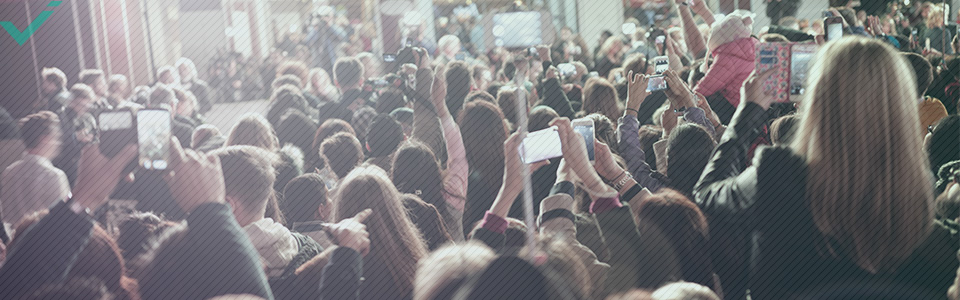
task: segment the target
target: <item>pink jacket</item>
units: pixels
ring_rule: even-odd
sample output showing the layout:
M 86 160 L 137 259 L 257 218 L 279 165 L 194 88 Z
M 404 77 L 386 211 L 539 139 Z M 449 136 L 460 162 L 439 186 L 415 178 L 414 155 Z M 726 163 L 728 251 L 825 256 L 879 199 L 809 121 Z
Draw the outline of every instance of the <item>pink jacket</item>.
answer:
M 695 88 L 694 91 L 699 93 L 705 96 L 709 96 L 719 92 L 735 107 L 739 105 L 740 101 L 740 93 L 742 84 L 749 75 L 755 69 L 755 49 L 757 42 L 754 38 L 749 37 L 735 40 L 721 45 L 711 52 L 714 58 L 712 65 Z

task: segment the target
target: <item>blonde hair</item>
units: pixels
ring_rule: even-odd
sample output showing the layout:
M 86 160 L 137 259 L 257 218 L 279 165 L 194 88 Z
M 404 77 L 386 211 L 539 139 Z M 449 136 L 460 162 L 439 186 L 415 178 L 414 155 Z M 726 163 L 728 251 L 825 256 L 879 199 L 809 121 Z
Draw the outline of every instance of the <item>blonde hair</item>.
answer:
M 418 261 L 427 255 L 427 246 L 420 233 L 408 216 L 401 202 L 401 196 L 383 169 L 373 165 L 363 165 L 349 172 L 339 186 L 335 202 L 335 220 L 339 221 L 349 218 L 366 209 L 373 209 L 373 214 L 365 221 L 372 242 L 369 255 L 365 258 L 365 272 L 368 286 L 385 288 L 375 289 L 365 298 L 396 297 L 403 295 L 413 295 Z M 393 291 L 386 287 L 391 285 L 383 280 L 390 280 L 399 290 Z
M 232 128 L 226 142 L 226 146 L 243 145 L 248 145 L 262 148 L 272 152 L 279 151 L 279 141 L 270 124 L 264 117 L 258 114 L 248 113 Z
M 416 286 L 414 296 L 414 300 L 424 300 L 443 299 L 452 297 L 460 285 L 472 276 L 485 270 L 491 261 L 497 258 L 496 253 L 484 244 L 474 241 L 469 241 L 461 245 L 451 244 L 441 247 L 419 262 L 416 280 Z
M 606 57 L 613 49 L 616 45 L 624 46 L 623 37 L 618 35 L 613 35 L 605 40 L 602 44 L 599 51 L 595 54 L 597 58 Z
M 898 52 L 886 44 L 872 39 L 850 38 L 825 44 L 811 69 L 807 85 L 809 90 L 800 110 L 802 121 L 792 148 L 808 162 L 807 198 L 816 225 L 823 234 L 838 241 L 847 248 L 843 249 L 863 269 L 872 272 L 891 271 L 908 258 L 917 246 L 924 241 L 931 228 L 933 213 L 932 181 L 921 138 L 915 129 L 919 127 L 916 84 L 911 72 L 901 72 L 911 68 Z
M 925 24 L 927 28 L 940 28 L 944 26 L 944 9 L 942 5 L 936 4 L 931 5 L 926 19 Z

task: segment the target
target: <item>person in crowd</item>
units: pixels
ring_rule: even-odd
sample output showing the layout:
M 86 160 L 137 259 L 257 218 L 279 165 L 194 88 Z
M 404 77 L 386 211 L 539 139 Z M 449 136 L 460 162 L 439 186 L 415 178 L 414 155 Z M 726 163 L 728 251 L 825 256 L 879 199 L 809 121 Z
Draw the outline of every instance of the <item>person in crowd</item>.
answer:
M 412 194 L 402 194 L 401 199 L 402 203 L 411 221 L 417 228 L 426 243 L 428 250 L 432 250 L 437 249 L 441 246 L 452 241 L 452 239 L 437 208 L 433 205 L 425 202 L 416 195 Z
M 156 249 L 156 245 L 169 230 L 176 228 L 178 223 L 166 219 L 149 212 L 141 212 L 132 214 L 119 221 L 117 225 L 116 242 L 126 262 L 126 267 L 131 277 L 135 279 L 142 277 L 146 267 L 145 263 L 149 263 L 149 255 Z
M 954 54 L 954 50 L 950 45 L 955 34 L 947 29 L 945 21 L 944 8 L 940 5 L 931 5 L 924 21 L 925 26 L 919 37 L 919 41 L 926 51 L 935 51 L 942 54 L 949 55 Z
M 109 96 L 107 98 L 112 107 L 119 109 L 124 108 L 133 108 L 138 109 L 143 108 L 141 105 L 130 101 L 133 94 L 132 88 L 129 81 L 125 75 L 119 74 L 114 74 L 109 77 L 108 84 L 108 92 Z
M 61 128 L 62 142 L 62 146 L 60 154 L 53 161 L 54 165 L 65 173 L 72 186 L 76 182 L 77 176 L 77 168 L 81 150 L 87 145 L 93 143 L 97 137 L 97 122 L 91 114 L 91 110 L 94 106 L 96 95 L 89 86 L 82 84 L 76 84 L 71 89 L 71 94 L 73 98 L 59 116 Z
M 216 126 L 208 124 L 198 126 L 194 131 L 191 140 L 192 143 L 190 148 L 203 153 L 206 153 L 221 147 L 226 143 L 226 139 L 221 132 Z
M 801 125 L 792 146 L 760 150 L 749 169 L 741 170 L 750 143 L 766 120 L 763 115 L 772 103 L 772 97 L 762 93 L 762 82 L 771 72 L 753 76 L 744 83 L 744 102 L 698 184 L 695 192 L 698 205 L 711 221 L 711 232 L 738 235 L 759 231 L 763 239 L 753 256 L 759 259 L 751 264 L 752 296 L 760 298 L 779 298 L 854 279 L 871 281 L 884 278 L 937 293 L 946 292 L 956 262 L 941 261 L 929 266 L 938 257 L 946 257 L 956 252 L 953 246 L 927 251 L 934 245 L 951 245 L 949 235 L 938 234 L 943 228 L 933 221 L 933 193 L 927 163 L 920 148 L 922 143 L 914 128 L 919 123 L 916 104 L 917 92 L 915 81 L 897 70 L 909 70 L 909 65 L 894 49 L 880 41 L 861 38 L 849 38 L 826 44 L 812 66 L 809 93 L 800 110 Z M 895 107 L 889 110 L 847 109 L 858 103 Z M 843 137 L 854 132 L 863 137 L 854 139 Z M 882 187 L 863 183 L 890 182 Z M 894 74 L 878 78 L 873 74 Z M 861 214 L 863 218 L 849 218 L 854 214 Z
M 931 168 L 932 174 L 939 174 L 942 167 L 953 161 L 960 160 L 960 116 L 952 115 L 941 120 L 929 133 L 927 138 L 926 147 Z
M 176 111 L 174 111 L 174 119 L 178 122 L 186 125 L 190 127 L 191 131 L 205 122 L 198 112 L 198 105 L 197 98 L 190 91 L 180 88 L 174 88 L 172 89 L 177 100 Z
M 455 61 L 446 65 L 445 74 L 444 72 L 446 87 L 446 104 L 452 115 L 457 115 L 463 108 L 466 99 L 474 84 L 469 67 L 465 62 Z
M 329 71 L 335 68 L 336 54 L 336 46 L 347 39 L 347 32 L 341 26 L 334 22 L 334 17 L 335 9 L 329 6 L 325 6 L 318 9 L 313 16 L 305 38 L 303 44 L 308 45 L 311 50 L 311 68 L 320 68 Z
M 754 68 L 756 40 L 751 37 L 753 20 L 740 13 L 733 13 L 716 22 L 711 26 L 710 37 L 707 41 L 708 57 L 713 57 L 712 63 L 702 65 L 701 69 L 705 74 L 704 78 L 695 86 L 694 91 L 705 96 L 710 96 L 720 93 L 732 107 L 738 107 L 740 99 L 740 86 Z
M 198 104 L 198 112 L 202 114 L 208 113 L 213 107 L 214 99 L 216 98 L 213 91 L 207 82 L 199 78 L 198 71 L 193 61 L 188 58 L 182 57 L 175 63 L 180 79 L 180 84 L 182 88 L 190 92 L 196 97 Z
M 157 69 L 157 84 L 161 84 L 169 86 L 178 86 L 181 81 L 179 71 L 172 66 L 167 65 L 161 67 Z
M 288 228 L 295 228 L 297 223 L 301 223 L 315 221 L 331 221 L 330 217 L 332 210 L 332 203 L 328 200 L 327 189 L 321 176 L 314 173 L 309 173 L 299 176 L 288 182 L 283 191 L 283 199 L 280 203 L 281 210 L 283 211 L 286 219 Z M 318 239 L 313 235 L 307 234 L 322 245 L 322 239 Z
M 343 120 L 339 119 L 333 119 L 323 122 L 318 128 L 314 134 L 312 141 L 313 141 L 312 145 L 309 151 L 304 151 L 306 165 L 318 169 L 323 169 L 325 165 L 322 158 L 319 150 L 322 143 L 325 139 L 332 136 L 337 133 L 345 132 L 355 136 L 355 132 L 350 124 Z
M 770 128 L 771 142 L 775 145 L 791 145 L 796 136 L 796 131 L 799 126 L 800 120 L 796 114 L 790 114 L 776 119 L 771 123 Z
M 619 36 L 611 36 L 603 42 L 597 52 L 597 56 L 594 68 L 601 78 L 607 78 L 612 70 L 622 66 L 622 60 L 624 55 L 628 49 L 624 43 L 623 38 Z
M 334 66 L 334 82 L 340 92 L 341 96 L 338 102 L 340 107 L 344 108 L 352 112 L 367 104 L 370 96 L 370 92 L 362 90 L 364 78 L 363 77 L 364 72 L 363 65 L 355 58 L 339 58 Z
M 435 55 L 434 63 L 438 65 L 446 65 L 452 62 L 462 60 L 464 59 L 457 56 L 464 55 L 465 54 L 461 53 L 462 47 L 461 41 L 457 36 L 451 35 L 443 35 L 437 42 L 437 49 Z
M 382 169 L 369 165 L 364 165 L 347 174 L 338 188 L 338 192 L 335 198 L 335 220 L 341 220 L 365 210 L 373 209 L 373 213 L 367 221 L 371 241 L 375 241 L 364 261 L 366 279 L 361 290 L 360 299 L 412 299 L 414 292 L 414 281 L 416 274 L 418 261 L 427 255 L 427 247 L 417 228 L 407 215 L 401 201 L 401 196 Z
M 392 168 L 395 152 L 406 138 L 403 133 L 403 129 L 399 123 L 388 115 L 381 114 L 375 117 L 368 131 L 365 144 L 369 154 L 366 163 L 375 165 L 383 169 L 389 173 Z
M 321 144 L 319 149 L 326 166 L 337 176 L 337 180 L 344 178 L 348 173 L 362 163 L 364 156 L 358 139 L 353 135 L 347 132 L 340 132 L 324 140 Z
M 305 114 L 299 111 L 291 111 L 286 116 L 281 119 L 279 123 L 275 128 L 280 145 L 292 145 L 298 148 L 304 155 L 311 150 L 314 136 L 317 129 L 317 124 Z
M 479 242 L 471 241 L 463 244 L 449 244 L 435 250 L 420 261 L 417 273 L 414 299 L 419 300 L 451 299 L 462 285 L 475 275 L 483 271 L 497 256 L 490 248 Z
M 933 67 L 927 59 L 920 55 L 913 53 L 905 53 L 902 55 L 906 58 L 916 75 L 917 81 L 918 95 L 922 96 L 920 99 L 919 112 L 922 132 L 925 134 L 930 126 L 935 125 L 943 118 L 947 116 L 946 109 L 940 100 L 928 96 L 924 96 L 931 85 L 933 81 Z
M 351 126 L 356 130 L 358 139 L 364 144 L 366 143 L 367 135 L 370 132 L 370 128 L 375 118 L 379 115 L 373 107 L 367 106 L 362 106 L 353 113 L 353 117 L 351 119 Z M 365 149 L 365 153 L 370 151 Z
M 274 153 L 280 149 L 279 141 L 268 121 L 263 117 L 257 114 L 247 114 L 241 118 L 239 122 L 231 129 L 226 142 L 225 146 L 246 145 L 253 146 L 261 148 Z
M 484 101 L 474 101 L 466 104 L 460 115 L 458 123 L 462 134 L 469 172 L 466 200 L 463 221 L 464 236 L 466 235 L 483 216 L 483 211 L 488 208 L 496 196 L 494 191 L 502 184 L 503 160 L 502 151 L 496 151 L 507 137 L 508 131 L 503 121 L 504 117 L 501 111 L 495 104 Z
M 379 114 L 389 114 L 395 110 L 401 108 L 408 108 L 411 106 L 406 97 L 401 90 L 391 88 L 381 92 L 376 102 L 375 111 Z
M 279 88 L 274 90 L 270 98 L 270 106 L 266 114 L 267 121 L 275 128 L 278 127 L 281 120 L 286 115 L 294 111 L 300 112 L 305 114 L 308 113 L 308 107 L 309 105 L 298 88 L 293 85 L 284 85 Z
M 6 168 L 0 176 L 0 205 L 3 213 L 3 221 L 13 225 L 18 224 L 21 219 L 36 211 L 42 210 L 47 208 L 56 201 L 66 199 L 70 192 L 70 184 L 64 172 L 54 166 L 51 161 L 59 155 L 61 148 L 61 143 L 60 119 L 50 111 L 44 111 L 39 113 L 28 116 L 20 121 L 20 135 L 26 148 L 23 158 Z
M 59 113 L 63 108 L 67 106 L 70 101 L 72 96 L 67 89 L 67 78 L 63 71 L 57 68 L 43 68 L 41 71 L 41 77 L 43 81 L 41 83 L 41 93 L 42 101 L 40 105 L 49 111 Z
M 323 68 L 314 68 L 310 70 L 310 77 L 309 84 L 306 90 L 315 97 L 322 103 L 337 101 L 339 98 L 339 92 L 336 87 L 332 83 L 329 74 Z
M 301 296 L 315 287 L 295 285 L 294 271 L 302 264 L 322 251 L 319 245 L 312 239 L 304 235 L 290 231 L 279 222 L 271 218 L 264 217 L 270 198 L 275 197 L 274 184 L 276 171 L 273 166 L 277 158 L 275 154 L 264 149 L 251 146 L 229 146 L 210 153 L 218 157 L 223 169 L 226 202 L 230 204 L 238 223 L 250 239 L 254 248 L 260 255 L 265 265 L 265 271 L 274 294 L 279 298 L 291 298 Z
M 185 145 L 191 145 L 192 134 L 195 126 L 191 126 L 191 124 L 182 117 L 178 118 L 179 107 L 181 101 L 178 99 L 176 90 L 166 86 L 161 85 L 154 88 L 151 92 L 147 107 L 153 109 L 169 110 L 171 117 L 171 133 Z M 184 105 L 190 105 L 185 103 Z
M 79 78 L 78 83 L 87 85 L 92 89 L 95 95 L 94 102 L 94 114 L 98 114 L 100 111 L 113 109 L 113 105 L 108 101 L 109 91 L 108 81 L 104 72 L 98 69 L 85 69 L 87 70 L 82 70 L 78 76 Z
M 622 115 L 616 89 L 610 82 L 600 78 L 593 78 L 589 80 L 584 88 L 583 112 L 587 114 L 596 113 L 602 114 L 611 120 L 617 120 Z

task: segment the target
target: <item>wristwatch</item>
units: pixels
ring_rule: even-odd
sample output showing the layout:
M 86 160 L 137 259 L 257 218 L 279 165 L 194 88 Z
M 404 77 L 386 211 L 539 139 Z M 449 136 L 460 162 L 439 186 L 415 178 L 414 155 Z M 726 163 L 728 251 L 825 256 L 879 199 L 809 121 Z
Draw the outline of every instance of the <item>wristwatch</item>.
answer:
M 633 179 L 633 176 L 628 172 L 624 172 L 625 176 L 621 176 L 619 180 L 613 184 L 613 188 L 619 192 L 629 181 Z

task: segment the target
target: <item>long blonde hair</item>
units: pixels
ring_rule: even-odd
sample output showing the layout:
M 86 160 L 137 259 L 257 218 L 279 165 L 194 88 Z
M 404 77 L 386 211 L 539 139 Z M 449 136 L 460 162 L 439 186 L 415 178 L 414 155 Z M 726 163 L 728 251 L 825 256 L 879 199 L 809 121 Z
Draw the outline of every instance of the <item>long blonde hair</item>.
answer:
M 262 148 L 272 152 L 279 151 L 279 141 L 270 123 L 261 115 L 252 113 L 248 113 L 242 117 L 238 123 L 232 128 L 228 136 L 226 146 L 243 145 L 248 145 Z
M 343 179 L 335 200 L 335 220 L 339 221 L 352 217 L 365 209 L 372 208 L 373 214 L 365 221 L 372 242 L 365 263 L 368 285 L 375 295 L 400 297 L 413 293 L 418 261 L 427 255 L 427 245 L 418 230 L 409 218 L 401 202 L 401 196 L 383 169 L 372 165 L 362 165 L 353 170 Z M 386 275 L 401 290 L 397 291 L 389 291 L 385 283 L 377 280 L 384 280 L 384 276 L 373 276 L 374 273 Z M 388 294 L 397 292 L 401 294 Z
M 936 4 L 932 4 L 925 20 L 925 24 L 927 28 L 940 28 L 944 27 L 944 9 L 942 5 Z
M 823 234 L 839 242 L 844 251 L 863 269 L 874 273 L 892 271 L 909 257 L 917 246 L 925 240 L 931 229 L 933 214 L 932 180 L 917 129 L 919 125 L 916 84 L 908 71 L 910 67 L 897 51 L 876 39 L 850 38 L 825 44 L 810 71 L 807 97 L 802 101 L 801 122 L 792 148 L 808 162 L 807 198 L 816 225 Z

